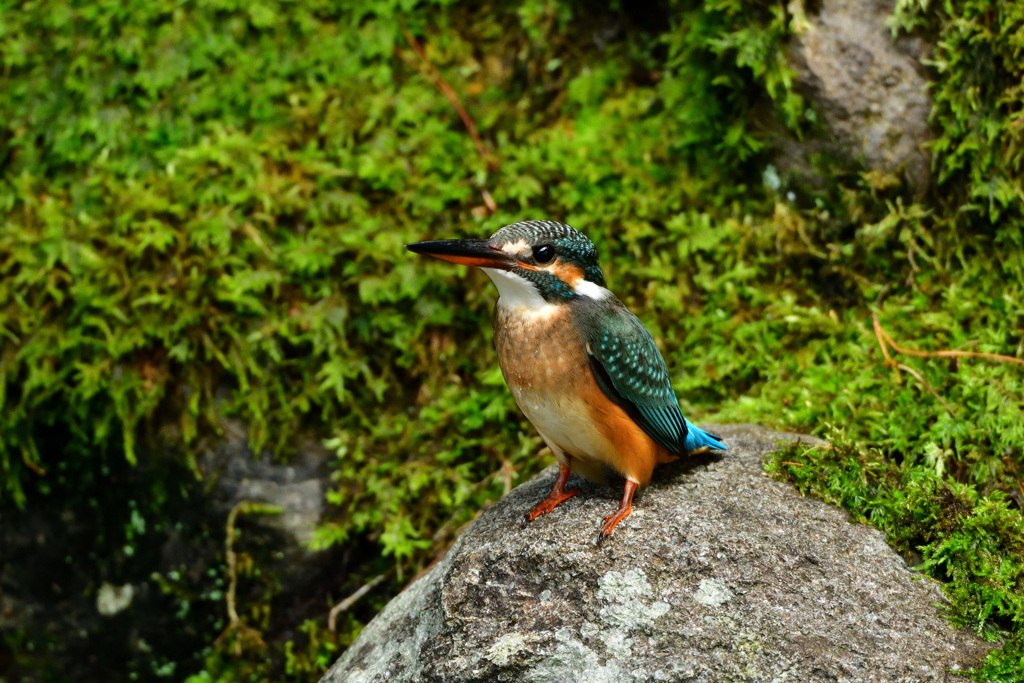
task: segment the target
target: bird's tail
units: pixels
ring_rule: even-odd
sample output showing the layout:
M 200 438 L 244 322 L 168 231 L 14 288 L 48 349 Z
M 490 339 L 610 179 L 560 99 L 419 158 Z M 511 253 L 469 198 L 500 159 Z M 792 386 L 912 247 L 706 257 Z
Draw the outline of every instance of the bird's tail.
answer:
M 720 442 L 721 437 L 706 432 L 694 425 L 685 418 L 684 419 L 688 432 L 684 444 L 687 452 L 691 452 L 697 449 L 704 447 L 721 450 L 727 450 L 727 447 Z

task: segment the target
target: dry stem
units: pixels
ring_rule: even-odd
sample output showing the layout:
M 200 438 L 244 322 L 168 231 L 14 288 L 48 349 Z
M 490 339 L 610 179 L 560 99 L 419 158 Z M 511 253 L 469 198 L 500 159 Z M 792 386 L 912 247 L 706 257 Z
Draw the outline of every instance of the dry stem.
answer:
M 392 569 L 386 572 L 377 576 L 362 586 L 348 597 L 343 600 L 333 607 L 329 613 L 328 624 L 329 632 L 336 633 L 336 620 L 339 614 L 348 610 L 360 599 L 367 593 L 384 581 L 392 572 Z
M 887 332 L 882 328 L 877 313 L 872 314 L 874 331 L 887 366 L 907 372 L 916 378 L 927 391 L 931 394 L 944 406 L 951 416 L 955 416 L 954 410 L 931 386 L 925 379 L 921 373 L 904 364 L 895 361 L 889 351 L 890 347 L 894 354 L 903 353 L 918 357 L 974 357 L 1009 362 L 1024 365 L 1024 360 L 1004 355 L 987 353 L 956 350 L 922 351 L 910 349 L 899 346 Z
M 1015 464 L 1012 459 L 1008 456 L 1002 458 L 1009 466 L 1014 476 L 1017 485 L 1022 497 L 1022 501 L 1024 501 L 1024 486 L 1021 481 L 1018 471 Z
M 881 326 L 877 314 L 873 313 L 873 325 L 887 363 L 892 367 L 895 363 L 887 351 L 883 340 L 897 353 L 902 353 L 919 357 L 975 357 L 1008 362 L 1024 365 L 1024 359 L 997 354 L 956 350 L 924 351 L 909 349 L 899 346 Z
M 429 61 L 423 48 L 412 34 L 403 26 L 401 30 L 407 42 L 420 60 L 420 65 L 413 63 L 400 52 L 395 51 L 401 59 L 428 78 L 441 93 L 447 98 L 462 120 L 481 156 L 491 169 L 498 169 L 498 163 L 486 148 L 479 134 L 476 124 L 468 112 L 459 100 L 453 88 L 444 78 L 436 67 Z M 484 202 L 491 211 L 497 210 L 488 192 L 484 194 Z
M 226 536 L 225 545 L 225 555 L 229 580 L 229 587 L 225 597 L 229 624 L 214 642 L 218 645 L 233 632 L 238 631 L 240 636 L 234 643 L 234 652 L 236 656 L 241 655 L 242 642 L 247 641 L 259 647 L 265 647 L 264 642 L 257 631 L 244 623 L 239 616 L 237 610 L 236 598 L 238 578 L 237 573 L 237 555 L 233 548 L 235 537 L 235 525 L 239 514 L 245 514 L 253 512 L 270 513 L 280 512 L 280 508 L 261 504 L 250 501 L 240 501 L 230 510 L 225 527 Z

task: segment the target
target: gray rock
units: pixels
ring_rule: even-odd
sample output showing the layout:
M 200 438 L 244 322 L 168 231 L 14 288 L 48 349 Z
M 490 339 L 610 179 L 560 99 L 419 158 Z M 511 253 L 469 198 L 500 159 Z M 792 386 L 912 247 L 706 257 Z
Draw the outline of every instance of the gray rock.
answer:
M 815 112 L 823 118 L 824 134 L 801 141 L 781 136 L 777 162 L 788 175 L 803 176 L 803 181 L 820 175 L 821 169 L 813 170 L 816 156 L 864 164 L 867 169 L 902 177 L 918 196 L 927 189 L 930 179 L 931 158 L 925 145 L 932 139 L 928 121 L 931 109 L 927 75 L 920 61 L 930 48 L 921 40 L 907 37 L 894 38 L 886 23 L 894 8 L 893 0 L 825 0 L 813 3 L 794 0 L 788 6 L 797 28 L 788 53 L 798 90 L 808 98 Z
M 225 516 L 232 506 L 245 500 L 280 507 L 281 514 L 254 517 L 251 521 L 261 526 L 283 532 L 288 543 L 287 551 L 303 555 L 308 552 L 307 545 L 324 513 L 324 482 L 329 478 L 325 464 L 329 457 L 328 451 L 318 442 L 310 439 L 302 442 L 295 455 L 286 463 L 277 461 L 267 452 L 256 456 L 249 447 L 246 424 L 223 419 L 220 424 L 224 437 L 202 455 L 201 464 L 212 484 L 213 498 Z
M 661 468 L 651 486 L 638 497 L 633 512 L 600 548 L 594 544 L 601 518 L 616 507 L 619 490 L 583 482 L 581 494 L 521 530 L 521 515 L 546 494 L 555 474 L 553 467 L 516 489 L 481 515 L 440 562 L 385 607 L 321 681 L 325 683 L 393 681 L 938 681 L 957 680 L 946 669 L 973 665 L 990 647 L 968 632 L 955 630 L 941 616 L 943 598 L 936 584 L 913 573 L 874 528 L 849 523 L 847 513 L 819 500 L 801 497 L 792 487 L 765 477 L 761 461 L 779 439 L 798 437 L 747 426 L 714 427 L 732 449 L 723 456 L 702 456 Z

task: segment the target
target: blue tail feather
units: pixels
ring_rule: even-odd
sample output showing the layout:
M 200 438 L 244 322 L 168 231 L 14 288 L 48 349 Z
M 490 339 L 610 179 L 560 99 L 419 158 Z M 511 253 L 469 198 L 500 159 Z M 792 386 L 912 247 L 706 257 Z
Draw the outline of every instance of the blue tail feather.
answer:
M 685 424 L 688 430 L 684 445 L 688 453 L 702 447 L 708 447 L 712 449 L 724 450 L 728 450 L 726 446 L 720 442 L 720 437 L 707 433 L 684 418 Z

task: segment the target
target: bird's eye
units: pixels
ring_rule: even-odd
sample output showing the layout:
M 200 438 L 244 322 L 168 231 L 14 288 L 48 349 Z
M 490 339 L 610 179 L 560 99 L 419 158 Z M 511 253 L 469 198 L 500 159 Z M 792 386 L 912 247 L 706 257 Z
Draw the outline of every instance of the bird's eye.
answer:
M 550 245 L 541 245 L 533 248 L 533 256 L 536 262 L 540 264 L 546 264 L 552 261 L 555 257 L 556 253 L 554 247 Z

